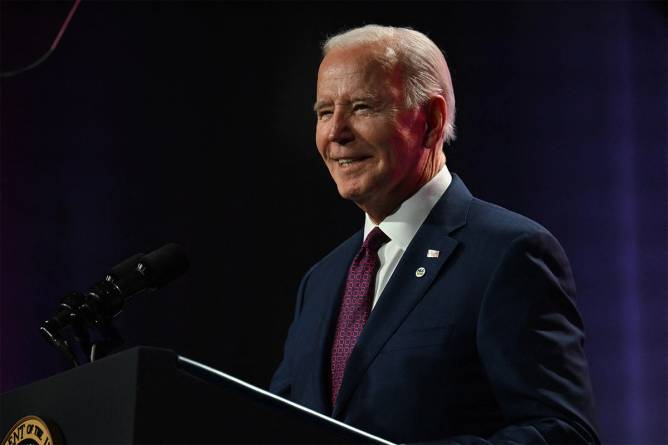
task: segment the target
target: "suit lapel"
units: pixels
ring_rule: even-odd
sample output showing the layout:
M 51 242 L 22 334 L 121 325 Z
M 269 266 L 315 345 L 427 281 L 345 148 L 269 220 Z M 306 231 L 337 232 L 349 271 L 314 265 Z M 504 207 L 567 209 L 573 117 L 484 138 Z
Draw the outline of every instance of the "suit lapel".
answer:
M 453 181 L 416 234 L 397 266 L 367 322 L 350 357 L 346 368 L 343 382 L 332 414 L 336 418 L 342 411 L 366 370 L 387 341 L 422 298 L 443 266 L 456 249 L 458 242 L 448 234 L 465 225 L 468 211 L 472 196 L 458 177 L 453 174 Z M 438 258 L 426 258 L 429 248 L 440 252 Z

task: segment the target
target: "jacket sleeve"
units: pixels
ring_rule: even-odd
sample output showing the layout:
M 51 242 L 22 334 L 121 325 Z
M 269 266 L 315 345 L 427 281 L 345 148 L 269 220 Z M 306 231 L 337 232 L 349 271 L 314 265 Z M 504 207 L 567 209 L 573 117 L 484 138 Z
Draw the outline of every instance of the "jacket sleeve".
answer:
M 477 328 L 477 344 L 479 356 L 505 418 L 504 427 L 487 437 L 459 436 L 440 442 L 448 444 L 600 444 L 594 427 L 592 392 L 588 369 L 583 347 L 584 340 L 583 323 L 574 302 L 575 288 L 569 263 L 561 247 L 554 237 L 544 230 L 537 231 L 516 238 L 498 265 L 486 289 L 480 310 Z

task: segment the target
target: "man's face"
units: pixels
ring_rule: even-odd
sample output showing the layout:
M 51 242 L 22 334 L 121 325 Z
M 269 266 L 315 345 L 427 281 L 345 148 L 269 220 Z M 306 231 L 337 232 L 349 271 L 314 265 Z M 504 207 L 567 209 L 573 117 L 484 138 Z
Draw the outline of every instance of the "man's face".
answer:
M 402 73 L 398 67 L 386 67 L 378 61 L 379 47 L 362 46 L 349 49 L 336 49 L 329 52 L 322 62 L 318 71 L 316 112 L 317 116 L 316 145 L 332 176 L 342 197 L 353 200 L 360 207 L 374 216 L 370 210 L 376 208 L 384 209 L 383 217 L 392 212 L 404 200 L 421 186 L 426 151 L 422 146 L 425 129 L 425 119 L 423 111 L 405 109 L 404 102 L 405 89 Z

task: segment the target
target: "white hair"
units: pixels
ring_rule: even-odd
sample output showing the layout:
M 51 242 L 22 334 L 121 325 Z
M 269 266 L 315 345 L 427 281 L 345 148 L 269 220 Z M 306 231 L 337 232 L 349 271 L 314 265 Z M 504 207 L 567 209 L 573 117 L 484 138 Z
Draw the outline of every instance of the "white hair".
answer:
M 449 69 L 442 51 L 424 34 L 409 28 L 383 26 L 371 24 L 345 31 L 327 39 L 322 47 L 323 57 L 330 51 L 334 49 L 348 48 L 369 44 L 380 44 L 387 45 L 384 52 L 384 58 L 391 63 L 399 62 L 404 70 L 406 85 L 406 105 L 410 108 L 426 104 L 434 95 L 442 95 L 446 102 L 446 109 L 447 115 L 442 137 L 445 143 L 449 143 L 455 139 L 455 98 Z

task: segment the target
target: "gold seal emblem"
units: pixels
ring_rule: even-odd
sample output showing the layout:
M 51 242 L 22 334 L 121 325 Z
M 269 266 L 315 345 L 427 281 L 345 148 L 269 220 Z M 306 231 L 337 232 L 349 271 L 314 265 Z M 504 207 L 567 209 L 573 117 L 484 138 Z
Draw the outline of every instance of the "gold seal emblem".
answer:
M 2 445 L 63 445 L 59 431 L 56 426 L 36 416 L 26 416 L 17 421 L 11 429 L 7 433 L 2 441 Z

